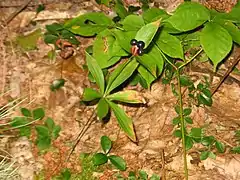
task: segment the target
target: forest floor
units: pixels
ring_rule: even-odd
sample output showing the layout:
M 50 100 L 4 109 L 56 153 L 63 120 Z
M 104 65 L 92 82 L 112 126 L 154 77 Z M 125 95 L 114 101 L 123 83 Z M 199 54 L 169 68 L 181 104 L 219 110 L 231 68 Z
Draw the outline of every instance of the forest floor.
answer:
M 92 44 L 93 38 L 79 38 L 80 46 L 75 49 L 74 56 L 67 60 L 63 60 L 58 54 L 50 60 L 49 53 L 53 47 L 45 44 L 43 38 L 46 24 L 51 24 L 55 22 L 63 22 L 68 19 L 87 12 L 96 11 L 103 11 L 109 14 L 110 10 L 91 1 L 64 1 L 57 3 L 49 3 L 45 5 L 45 10 L 36 15 L 37 6 L 31 4 L 15 17 L 6 25 L 2 23 L 0 41 L 0 60 L 1 64 L 0 77 L 0 90 L 2 94 L 8 91 L 5 95 L 1 96 L 0 107 L 17 98 L 25 99 L 20 106 L 32 109 L 40 107 L 44 108 L 47 116 L 52 118 L 56 124 L 61 126 L 60 136 L 53 142 L 51 150 L 40 154 L 35 144 L 36 134 L 33 130 L 30 138 L 20 137 L 18 133 L 12 131 L 1 134 L 0 145 L 1 155 L 8 151 L 18 168 L 17 172 L 19 176 L 12 179 L 50 179 L 58 174 L 65 168 L 69 168 L 74 175 L 84 170 L 79 158 L 81 153 L 92 153 L 100 151 L 100 137 L 107 134 L 114 143 L 111 152 L 126 159 L 128 170 L 122 173 L 124 177 L 131 171 L 145 170 L 149 174 L 158 174 L 168 180 L 180 180 L 184 179 L 183 163 L 181 141 L 172 135 L 175 128 L 172 124 L 172 119 L 177 115 L 173 108 L 177 101 L 169 86 L 163 85 L 160 80 L 154 83 L 149 91 L 138 86 L 126 88 L 136 89 L 142 93 L 143 97 L 147 99 L 147 106 L 139 107 L 124 107 L 128 114 L 133 119 L 139 144 L 132 143 L 120 129 L 114 116 L 108 123 L 102 123 L 96 119 L 83 136 L 69 160 L 65 161 L 79 133 L 85 124 L 92 115 L 94 107 L 85 105 L 80 103 L 84 88 L 94 86 L 88 79 L 87 72 L 83 67 L 85 63 L 85 48 Z M 240 129 L 240 75 L 232 72 L 213 97 L 213 107 L 194 107 L 191 116 L 194 122 L 192 126 L 199 127 L 206 126 L 206 134 L 213 136 L 226 145 L 226 153 L 218 154 L 215 160 L 211 158 L 200 162 L 200 149 L 195 145 L 187 154 L 190 180 L 235 180 L 240 179 L 240 155 L 231 153 L 229 149 L 237 145 L 235 131 Z M 205 76 L 213 79 L 211 86 L 214 87 L 219 81 L 223 75 L 216 75 L 204 69 L 209 66 L 208 62 L 202 65 L 196 63 L 188 74 L 197 81 Z M 115 179 L 118 171 L 106 165 L 103 172 L 93 173 L 93 178 L 86 175 L 85 179 Z M 29 45 L 29 50 L 22 48 L 18 40 L 20 36 L 29 34 L 38 30 L 40 35 L 36 34 L 37 40 L 35 44 L 23 42 Z M 13 7 L 12 4 L 1 7 L 0 18 L 3 23 L 19 7 Z M 57 91 L 53 92 L 49 88 L 53 81 L 63 77 L 66 81 L 65 86 Z M 174 9 L 181 1 L 159 1 L 158 5 L 170 11 Z M 240 54 L 240 49 L 236 47 L 229 58 L 230 62 Z M 226 61 L 220 68 L 224 73 L 229 65 Z M 12 116 L 20 115 L 19 108 L 16 108 Z M 240 70 L 240 63 L 236 66 Z M 79 176 L 78 179 L 85 178 Z M 36 122 L 40 124 L 44 122 Z

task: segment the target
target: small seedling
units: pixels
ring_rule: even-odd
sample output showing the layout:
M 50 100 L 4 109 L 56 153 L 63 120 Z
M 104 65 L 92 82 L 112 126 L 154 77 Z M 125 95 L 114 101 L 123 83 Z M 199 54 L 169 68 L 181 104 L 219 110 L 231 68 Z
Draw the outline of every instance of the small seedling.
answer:
M 54 121 L 50 118 L 47 118 L 45 121 L 44 125 L 38 125 L 35 127 L 37 132 L 37 138 L 36 142 L 37 146 L 40 150 L 43 150 L 48 149 L 51 145 L 52 140 L 56 140 L 59 135 L 60 130 L 61 132 L 61 127 L 59 125 L 55 125 Z
M 93 155 L 93 163 L 98 166 L 104 164 L 106 164 L 109 160 L 113 166 L 114 165 L 118 170 L 125 171 L 126 169 L 126 163 L 123 158 L 120 157 L 115 155 L 109 155 L 109 153 L 112 147 L 112 141 L 106 136 L 102 136 L 101 139 L 101 147 L 103 151 L 103 153 L 97 153 Z
M 11 124 L 12 128 L 17 129 L 19 129 L 20 136 L 25 136 L 29 137 L 31 134 L 31 127 L 29 125 L 36 121 L 43 119 L 45 115 L 45 112 L 43 108 L 37 108 L 32 111 L 29 111 L 31 110 L 25 108 L 21 108 L 21 112 L 23 116 L 18 116 L 13 118 L 11 122 Z
M 131 173 L 130 171 L 127 178 L 122 177 L 122 175 L 121 174 L 117 174 L 117 180 L 149 180 L 147 179 L 152 180 L 160 180 L 160 176 L 156 174 L 153 174 L 150 178 L 148 175 L 145 171 L 141 170 L 140 170 L 137 175 L 136 173 L 131 171 Z
M 66 168 L 62 170 L 60 174 L 60 175 L 50 178 L 53 180 L 70 180 L 72 175 L 70 170 L 67 168 Z

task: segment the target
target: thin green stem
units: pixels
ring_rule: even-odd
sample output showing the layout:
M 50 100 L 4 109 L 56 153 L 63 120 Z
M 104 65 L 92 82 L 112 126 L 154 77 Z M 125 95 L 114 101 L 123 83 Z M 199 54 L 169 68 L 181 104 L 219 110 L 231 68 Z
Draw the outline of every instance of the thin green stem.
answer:
M 165 56 L 163 52 L 159 49 L 159 50 L 161 54 L 168 63 L 176 70 L 179 69 Z
M 188 180 L 188 173 L 187 156 L 185 142 L 185 123 L 183 113 L 183 103 L 181 90 L 180 77 L 180 73 L 178 68 L 177 73 L 178 85 L 179 99 L 179 103 L 180 111 L 179 111 L 181 127 L 182 143 L 183 150 L 184 166 L 185 179 Z
M 188 64 L 196 58 L 203 50 L 202 47 L 197 53 L 188 60 L 186 60 L 188 61 L 177 68 L 180 69 Z

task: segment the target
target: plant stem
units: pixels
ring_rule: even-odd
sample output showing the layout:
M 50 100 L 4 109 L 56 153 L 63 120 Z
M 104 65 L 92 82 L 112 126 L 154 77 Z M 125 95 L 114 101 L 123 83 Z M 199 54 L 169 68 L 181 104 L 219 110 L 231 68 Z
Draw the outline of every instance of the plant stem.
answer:
M 163 52 L 159 49 L 161 54 L 168 63 L 176 70 L 178 69 L 168 58 L 163 54 L 165 53 L 161 53 Z
M 187 156 L 185 142 L 185 125 L 183 113 L 183 105 L 181 89 L 180 78 L 180 74 L 179 70 L 180 70 L 178 67 L 177 72 L 178 85 L 179 99 L 179 105 L 180 109 L 179 113 L 180 117 L 181 130 L 182 140 L 183 156 L 184 160 L 184 167 L 185 179 L 188 180 L 188 171 L 187 160 Z
M 203 50 L 202 47 L 197 53 L 188 60 L 186 60 L 188 61 L 180 66 L 179 65 L 179 69 L 180 69 L 185 66 L 196 58 Z

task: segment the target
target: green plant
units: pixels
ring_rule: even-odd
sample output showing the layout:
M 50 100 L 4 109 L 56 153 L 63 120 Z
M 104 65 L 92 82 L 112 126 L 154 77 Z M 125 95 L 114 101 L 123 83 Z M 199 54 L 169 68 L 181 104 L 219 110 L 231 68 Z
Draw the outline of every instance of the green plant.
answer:
M 59 135 L 60 130 L 61 132 L 61 127 L 59 125 L 55 125 L 54 121 L 50 118 L 48 117 L 45 121 L 44 125 L 38 125 L 35 127 L 37 132 L 37 138 L 36 142 L 37 146 L 40 150 L 43 150 L 48 149 L 51 145 L 52 140 L 56 140 Z
M 66 168 L 62 170 L 59 176 L 56 176 L 51 179 L 53 180 L 70 180 L 72 175 L 69 169 L 67 168 Z
M 129 171 L 129 174 L 127 178 L 122 177 L 122 175 L 121 174 L 117 174 L 117 180 L 149 180 L 147 179 L 154 180 L 160 180 L 160 176 L 156 175 L 158 174 L 153 174 L 150 178 L 148 175 L 145 171 L 141 170 L 138 172 L 138 174 L 136 174 L 136 173 L 131 171 L 130 173 Z
M 103 153 L 97 153 L 93 155 L 93 159 L 92 159 L 94 164 L 98 166 L 104 164 L 106 164 L 108 161 L 108 159 L 111 163 L 113 165 L 118 169 L 122 171 L 126 170 L 126 162 L 121 157 L 114 155 L 109 155 L 109 153 L 112 147 L 112 141 L 106 136 L 102 136 L 101 139 L 101 147 L 103 151 Z
M 97 178 L 93 176 L 94 171 L 95 172 L 99 172 L 98 167 L 93 164 L 93 158 L 92 154 L 81 153 L 80 156 L 82 170 L 81 172 L 76 174 L 72 174 L 71 179 L 76 180 L 96 180 Z
M 9 129 L 9 127 L 2 130 L 4 131 L 14 130 L 14 129 L 19 131 L 19 135 L 22 136 L 30 137 L 32 129 L 30 125 L 33 124 L 38 121 L 43 119 L 45 116 L 45 112 L 43 108 L 39 108 L 33 109 L 31 112 L 29 109 L 25 108 L 21 108 L 20 110 L 23 116 L 17 116 L 12 118 L 11 122 L 10 122 L 4 125 L 8 125 L 12 126 Z M 52 140 L 56 139 L 59 135 L 61 128 L 60 126 L 56 125 L 52 119 L 48 117 L 45 121 L 45 125 L 36 125 L 35 127 L 37 134 L 37 138 L 36 142 L 37 146 L 40 150 L 44 150 L 50 147 L 51 143 Z M 10 110 L 8 110 L 2 113 L 2 118 L 6 113 Z
M 29 110 L 25 108 L 21 108 L 21 112 L 23 116 L 21 116 L 13 117 L 11 123 L 12 128 L 10 129 L 18 129 L 20 133 L 20 136 L 25 136 L 29 137 L 31 134 L 31 127 L 29 125 L 44 118 L 45 114 L 45 112 L 43 108 L 37 108 L 32 111 L 32 112 Z
M 185 177 L 188 180 L 188 172 L 186 154 L 188 149 L 192 147 L 193 141 L 196 142 L 208 139 L 211 143 L 205 146 L 209 149 L 202 154 L 202 159 L 214 156 L 209 150 L 214 144 L 218 150 L 222 151 L 223 145 L 207 136 L 198 135 L 202 130 L 192 128 L 189 132 L 187 124 L 192 124 L 192 120 L 189 115 L 191 114 L 191 107 L 187 107 L 183 101 L 183 87 L 187 89 L 191 100 L 195 105 L 200 106 L 204 105 L 211 106 L 212 102 L 212 94 L 209 89 L 209 85 L 206 80 L 195 86 L 184 72 L 184 68 L 195 60 L 204 61 L 210 61 L 213 65 L 213 70 L 216 71 L 218 67 L 231 51 L 233 43 L 240 44 L 239 18 L 240 6 L 239 1 L 230 13 L 221 13 L 208 9 L 200 4 L 193 2 L 185 2 L 180 5 L 172 15 L 160 9 L 146 7 L 141 15 L 134 14 L 126 9 L 121 0 L 111 1 L 98 1 L 98 2 L 114 8 L 118 16 L 112 19 L 101 12 L 87 13 L 66 22 L 61 28 L 66 30 L 76 35 L 87 37 L 97 36 L 92 46 L 86 49 L 87 66 L 90 73 L 97 85 L 99 89 L 87 88 L 84 90 L 83 101 L 91 101 L 97 103 L 96 113 L 101 120 L 107 116 L 111 109 L 115 115 L 121 128 L 128 136 L 133 141 L 137 141 L 132 121 L 126 114 L 116 103 L 131 103 L 136 104 L 145 102 L 138 92 L 126 90 L 122 91 L 123 87 L 129 83 L 134 84 L 140 83 L 144 87 L 149 88 L 153 82 L 161 76 L 164 71 L 165 77 L 162 79 L 165 84 L 170 83 L 174 94 L 179 99 L 175 109 L 178 115 L 172 122 L 178 127 L 174 134 L 182 139 L 184 161 Z M 144 48 L 140 48 L 134 44 L 132 40 L 141 41 L 145 44 Z M 102 162 L 107 161 L 106 154 L 102 154 Z M 145 1 L 141 1 L 143 5 L 147 3 Z
M 235 137 L 237 142 L 237 146 L 233 147 L 231 150 L 233 153 L 240 154 L 240 144 L 239 146 L 240 142 L 240 130 L 236 130 L 235 133 Z

